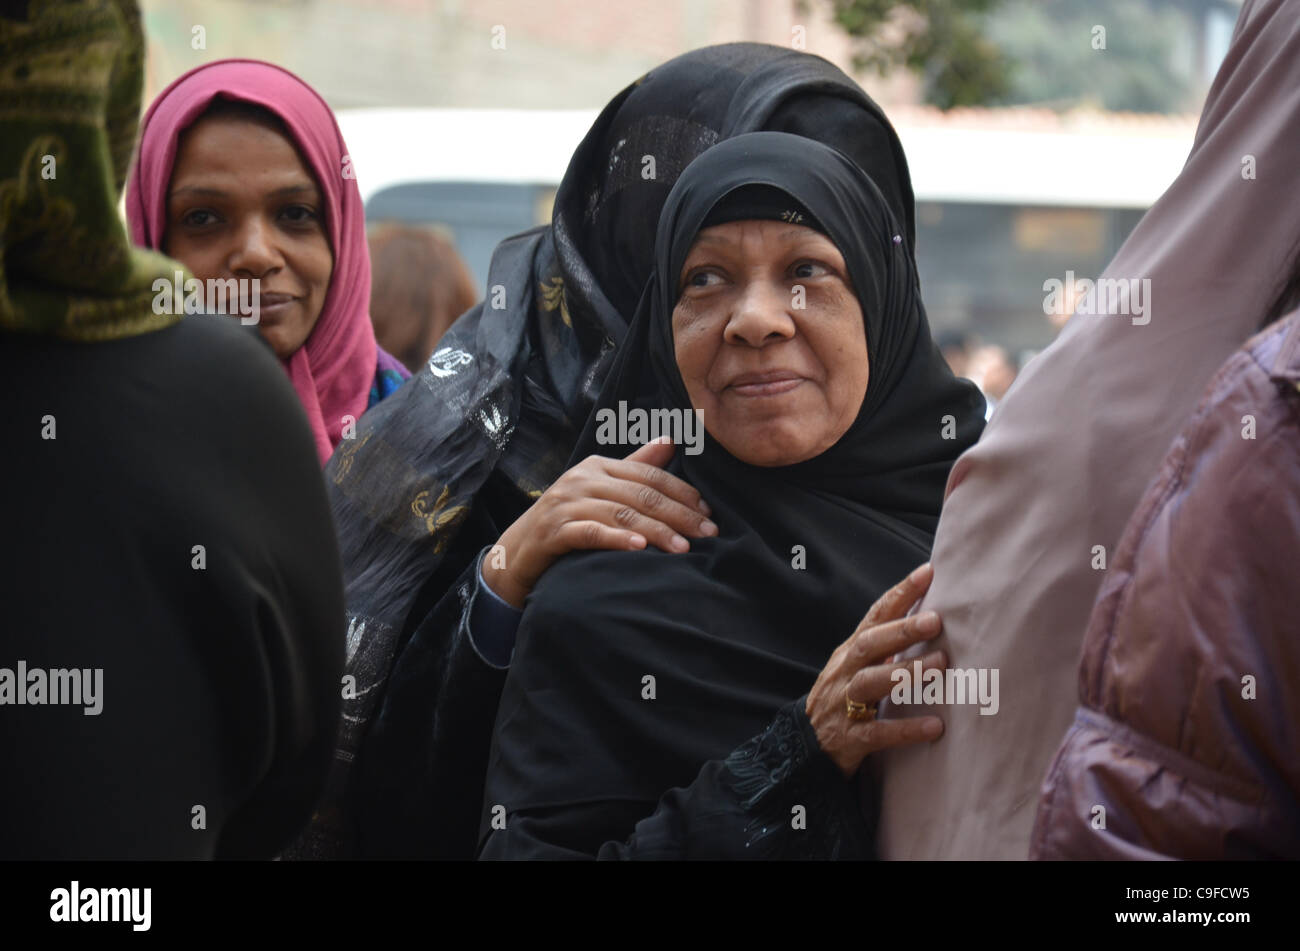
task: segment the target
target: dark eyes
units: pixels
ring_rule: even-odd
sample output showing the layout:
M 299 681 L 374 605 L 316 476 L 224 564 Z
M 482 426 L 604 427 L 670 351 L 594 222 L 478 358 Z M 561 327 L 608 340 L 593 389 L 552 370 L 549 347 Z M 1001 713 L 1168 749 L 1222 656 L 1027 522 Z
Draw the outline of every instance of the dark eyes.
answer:
M 793 275 L 797 278 L 806 279 L 817 277 L 830 273 L 830 269 L 824 265 L 816 262 L 808 261 L 802 261 L 795 265 L 792 271 Z
M 297 204 L 284 207 L 279 214 L 280 219 L 294 225 L 304 225 L 318 221 L 318 213 L 309 206 Z M 180 223 L 186 227 L 199 228 L 210 226 L 219 220 L 217 215 L 209 209 L 193 209 L 181 216 Z
M 192 227 L 201 227 L 210 223 L 215 217 L 211 212 L 201 209 L 197 209 L 188 212 L 181 217 L 181 224 Z
M 304 205 L 293 205 L 288 207 L 282 212 L 282 216 L 295 223 L 303 223 L 317 220 L 317 215 L 315 211 L 309 207 Z
M 826 265 L 816 261 L 803 260 L 793 264 L 788 273 L 793 280 L 807 280 L 831 274 L 832 270 Z M 723 276 L 712 268 L 702 267 L 688 273 L 682 287 L 702 288 L 717 285 L 724 280 Z
M 721 282 L 722 278 L 715 272 L 704 269 L 699 269 L 688 274 L 686 281 L 686 286 L 697 287 L 702 287 L 711 286 Z

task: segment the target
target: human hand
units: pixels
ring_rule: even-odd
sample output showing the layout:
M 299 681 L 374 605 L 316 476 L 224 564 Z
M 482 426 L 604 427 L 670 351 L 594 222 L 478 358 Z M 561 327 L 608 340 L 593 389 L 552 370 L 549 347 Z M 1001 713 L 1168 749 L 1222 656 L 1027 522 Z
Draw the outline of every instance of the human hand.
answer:
M 934 575 L 929 563 L 922 565 L 877 600 L 853 634 L 835 650 L 809 694 L 805 709 L 815 730 L 821 747 L 848 778 L 856 773 L 867 754 L 881 749 L 936 739 L 943 733 L 943 721 L 935 715 L 880 721 L 875 718 L 875 705 L 891 691 L 893 670 L 910 668 L 912 661 L 890 663 L 890 659 L 913 644 L 932 639 L 941 632 L 941 620 L 936 612 L 927 611 L 913 617 L 903 616 L 926 592 Z M 923 669 L 942 669 L 947 663 L 943 651 L 932 651 L 922 659 Z
M 519 609 L 542 574 L 560 556 L 575 549 L 639 550 L 651 543 L 667 552 L 689 551 L 688 537 L 716 536 L 718 527 L 707 517 L 711 511 L 695 488 L 664 470 L 675 450 L 670 440 L 664 438 L 640 447 L 623 460 L 593 455 L 567 470 L 532 506 L 504 532 L 499 541 L 500 557 L 485 557 L 482 568 L 484 582 L 501 598 Z

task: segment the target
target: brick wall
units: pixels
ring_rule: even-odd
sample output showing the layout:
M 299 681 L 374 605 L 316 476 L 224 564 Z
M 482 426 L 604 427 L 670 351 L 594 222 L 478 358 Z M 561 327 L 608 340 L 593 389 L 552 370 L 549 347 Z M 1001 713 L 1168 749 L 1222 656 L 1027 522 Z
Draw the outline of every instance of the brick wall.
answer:
M 687 50 L 719 42 L 749 40 L 791 45 L 794 25 L 803 26 L 804 47 L 852 71 L 850 40 L 827 19 L 824 0 L 813 0 L 809 14 L 799 14 L 794 0 L 142 0 L 150 42 L 148 93 L 151 97 L 182 72 L 203 62 L 235 55 L 266 59 L 293 70 L 315 86 L 335 108 L 390 105 L 492 108 L 598 108 L 618 90 L 658 63 Z M 883 103 L 916 101 L 916 83 L 906 75 L 886 81 L 869 74 L 858 78 Z M 205 28 L 206 49 L 192 49 L 193 26 Z M 504 26 L 505 49 L 492 48 L 494 26 Z

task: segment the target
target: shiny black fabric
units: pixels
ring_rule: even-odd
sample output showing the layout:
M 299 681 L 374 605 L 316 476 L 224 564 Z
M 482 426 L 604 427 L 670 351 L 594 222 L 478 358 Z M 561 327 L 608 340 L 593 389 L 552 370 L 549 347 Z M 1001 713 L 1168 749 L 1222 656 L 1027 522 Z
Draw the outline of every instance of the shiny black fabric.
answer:
M 686 829 L 699 819 L 659 800 L 669 789 L 693 785 L 694 808 L 737 816 L 737 793 L 715 787 L 727 774 L 708 766 L 769 726 L 777 712 L 808 691 L 832 652 L 880 594 L 928 557 L 950 467 L 983 429 L 983 401 L 973 384 L 954 378 L 929 334 L 911 253 L 880 190 L 849 157 L 811 140 L 782 133 L 756 133 L 725 140 L 696 160 L 676 183 L 659 221 L 655 275 L 597 405 L 689 410 L 691 405 L 675 361 L 671 325 L 679 274 L 696 234 L 717 202 L 738 188 L 774 186 L 811 211 L 840 250 L 864 316 L 870 377 L 858 417 L 834 446 L 812 459 L 785 467 L 749 466 L 706 436 L 700 455 L 676 454 L 669 468 L 702 492 L 720 529 L 718 537 L 693 540 L 688 553 L 587 551 L 568 554 L 547 571 L 529 598 L 500 704 L 485 789 L 484 855 L 497 858 L 606 854 L 604 842 L 627 842 L 636 820 L 666 808 L 675 816 L 652 821 Z M 601 451 L 594 415 L 576 448 L 575 458 Z M 747 844 L 734 838 L 718 857 L 739 857 Z M 490 825 L 498 805 L 507 817 L 505 829 Z
M 736 221 L 755 220 L 777 220 L 799 225 L 825 234 L 825 228 L 810 211 L 796 200 L 778 189 L 764 185 L 748 185 L 735 190 L 716 203 L 700 226 L 701 230 L 718 225 Z
M 339 449 L 325 470 L 343 559 L 348 607 L 348 674 L 356 680 L 355 696 L 346 696 L 332 789 L 308 854 L 331 854 L 327 844 L 344 833 L 337 827 L 349 769 L 379 703 L 393 662 L 415 629 L 430 617 L 477 551 L 497 538 L 483 533 L 507 527 L 563 470 L 651 271 L 654 224 L 669 190 L 687 163 L 721 139 L 762 128 L 788 129 L 833 144 L 871 172 L 912 237 L 913 195 L 899 140 L 878 106 L 851 79 L 820 57 L 775 46 L 739 42 L 693 51 L 657 67 L 611 100 L 575 153 L 556 197 L 552 224 L 502 242 L 490 265 L 485 301 L 456 321 L 420 374 L 360 420 L 356 438 Z
M 666 792 L 652 816 L 643 819 L 645 805 L 635 800 L 586 802 L 550 810 L 531 811 L 505 818 L 510 835 L 493 835 L 480 858 L 487 859 L 581 859 L 656 861 L 707 860 L 859 860 L 875 857 L 871 811 L 861 809 L 855 782 L 846 781 L 831 759 L 821 752 L 815 733 L 803 709 L 807 697 L 801 697 L 781 708 L 763 731 L 722 759 L 707 762 L 691 785 Z M 636 828 L 626 841 L 601 839 L 605 829 L 632 826 Z

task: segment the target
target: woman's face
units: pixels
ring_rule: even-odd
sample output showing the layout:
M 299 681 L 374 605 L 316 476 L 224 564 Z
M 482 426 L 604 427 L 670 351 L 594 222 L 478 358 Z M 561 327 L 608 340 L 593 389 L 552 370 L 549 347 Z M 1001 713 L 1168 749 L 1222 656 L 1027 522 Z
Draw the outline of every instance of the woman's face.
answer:
M 839 250 L 827 236 L 806 227 L 767 219 L 724 223 L 701 231 L 686 259 L 679 280 L 680 296 L 672 316 L 675 356 L 689 396 L 709 434 L 736 458 L 759 467 L 789 465 L 817 456 L 835 444 L 856 419 L 867 390 L 869 368 L 863 316 Z
M 281 359 L 286 359 L 304 344 L 321 315 L 334 261 L 325 229 L 323 202 L 319 187 L 290 142 L 278 132 L 245 118 L 212 117 L 200 120 L 182 136 L 167 198 L 167 224 L 162 251 L 182 262 L 198 279 L 259 279 L 260 332 Z

